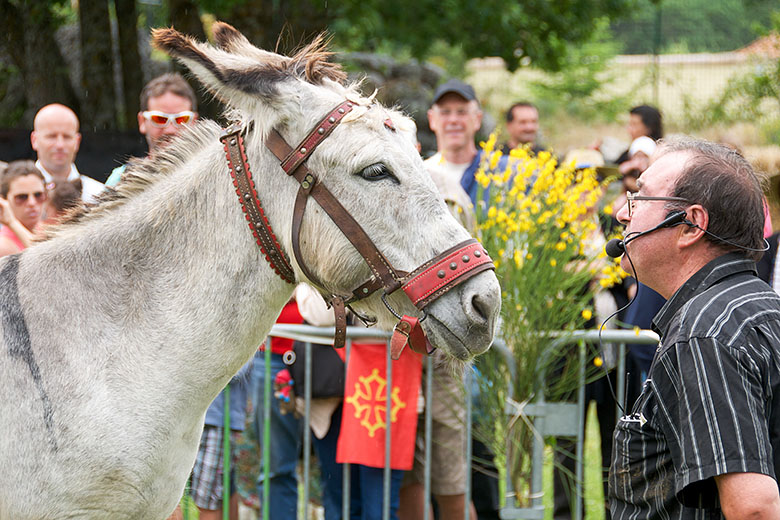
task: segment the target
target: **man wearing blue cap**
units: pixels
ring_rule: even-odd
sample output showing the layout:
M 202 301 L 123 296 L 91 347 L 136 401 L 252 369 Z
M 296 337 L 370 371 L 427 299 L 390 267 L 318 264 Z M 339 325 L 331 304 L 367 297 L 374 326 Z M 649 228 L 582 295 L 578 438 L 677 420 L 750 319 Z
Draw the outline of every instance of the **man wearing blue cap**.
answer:
M 430 127 L 436 136 L 437 146 L 437 153 L 425 161 L 425 165 L 445 198 L 457 197 L 457 191 L 453 186 L 459 184 L 473 204 L 476 198 L 477 184 L 474 179 L 482 155 L 475 145 L 475 136 L 482 123 L 482 113 L 473 87 L 459 80 L 451 79 L 437 88 L 434 94 L 432 107 L 427 112 Z M 469 204 L 463 199 L 453 201 L 467 211 Z

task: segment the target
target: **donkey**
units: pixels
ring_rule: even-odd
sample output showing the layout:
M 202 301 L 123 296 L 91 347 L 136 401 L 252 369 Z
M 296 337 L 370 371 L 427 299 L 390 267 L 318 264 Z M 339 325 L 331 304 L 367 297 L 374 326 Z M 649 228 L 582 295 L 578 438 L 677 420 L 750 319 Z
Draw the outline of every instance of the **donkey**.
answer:
M 131 165 L 124 181 L 95 206 L 75 213 L 45 239 L 22 253 L 0 260 L 0 375 L 0 519 L 161 519 L 173 512 L 195 459 L 206 408 L 266 336 L 295 286 L 277 276 L 254 241 L 231 181 L 217 123 L 205 120 L 175 139 L 164 151 Z M 347 97 L 356 106 L 311 156 L 308 165 L 359 222 L 384 256 L 400 270 L 409 271 L 469 236 L 444 207 L 415 150 L 414 123 L 396 111 L 384 109 L 358 93 L 318 40 L 291 58 L 256 49 L 230 25 L 215 24 L 216 47 L 195 42 L 172 29 L 155 30 L 154 43 L 183 62 L 208 90 L 231 107 L 231 117 L 244 122 L 246 153 L 265 212 L 283 251 L 291 251 L 291 223 L 297 183 L 285 174 L 264 143 L 272 127 L 291 142 L 298 142 L 324 114 Z M 453 358 L 467 360 L 490 347 L 500 306 L 500 288 L 492 270 L 471 277 L 429 305 L 422 325 L 431 343 Z M 295 280 L 315 283 L 324 292 L 347 294 L 371 276 L 370 268 L 336 225 L 314 201 L 309 200 L 302 223 L 299 246 L 313 280 L 292 260 Z M 356 303 L 356 311 L 377 319 L 379 326 L 390 327 L 394 320 L 377 294 Z M 390 306 L 412 316 L 418 311 L 400 290 L 388 297 Z

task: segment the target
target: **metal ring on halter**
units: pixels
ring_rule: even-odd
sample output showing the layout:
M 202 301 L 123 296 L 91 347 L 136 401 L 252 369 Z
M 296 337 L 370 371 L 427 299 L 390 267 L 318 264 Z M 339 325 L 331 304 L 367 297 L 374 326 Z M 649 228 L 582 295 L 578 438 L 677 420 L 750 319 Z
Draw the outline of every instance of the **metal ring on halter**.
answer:
M 387 295 L 384 291 L 381 296 L 382 301 L 386 307 L 397 319 L 401 320 L 402 316 L 395 311 L 390 305 L 386 299 Z
M 391 307 L 387 300 L 387 295 L 384 291 L 381 296 L 381 300 L 389 311 L 399 320 L 403 319 L 403 317 Z M 422 313 L 422 317 L 418 320 L 421 324 L 427 317 L 427 314 L 423 308 Z
M 295 363 L 296 359 L 296 355 L 294 351 L 292 350 L 287 350 L 283 355 L 283 361 L 286 365 L 290 366 Z

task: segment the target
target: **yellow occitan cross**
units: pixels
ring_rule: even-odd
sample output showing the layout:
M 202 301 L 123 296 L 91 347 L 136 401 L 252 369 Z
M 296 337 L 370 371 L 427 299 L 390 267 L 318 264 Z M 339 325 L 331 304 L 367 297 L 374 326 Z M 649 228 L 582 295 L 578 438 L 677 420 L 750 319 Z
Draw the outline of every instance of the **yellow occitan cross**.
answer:
M 346 397 L 345 402 L 353 405 L 355 409 L 354 416 L 360 419 L 360 424 L 368 430 L 369 436 L 373 438 L 377 429 L 386 428 L 385 416 L 386 412 L 386 379 L 379 376 L 379 370 L 375 368 L 369 377 L 359 376 L 359 383 L 355 383 L 355 392 L 350 396 Z M 399 397 L 400 387 L 394 386 L 392 390 L 392 399 L 391 422 L 396 424 L 399 410 L 408 406 Z

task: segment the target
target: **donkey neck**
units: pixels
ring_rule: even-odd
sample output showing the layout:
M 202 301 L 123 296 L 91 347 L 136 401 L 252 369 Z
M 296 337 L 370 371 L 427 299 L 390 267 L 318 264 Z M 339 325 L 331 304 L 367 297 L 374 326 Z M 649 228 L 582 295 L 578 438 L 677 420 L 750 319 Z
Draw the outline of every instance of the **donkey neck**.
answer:
M 194 151 L 189 159 L 110 212 L 73 226 L 79 227 L 31 250 L 30 262 L 40 264 L 39 272 L 55 271 L 68 297 L 50 303 L 66 316 L 76 313 L 103 332 L 92 336 L 106 339 L 91 345 L 93 359 L 121 359 L 128 380 L 144 381 L 148 388 L 166 392 L 191 391 L 195 380 L 204 399 L 211 399 L 250 356 L 265 335 L 293 290 L 269 269 L 247 226 L 226 168 L 221 147 L 215 136 L 204 149 Z M 150 364 L 176 367 L 164 382 L 148 368 Z M 273 193 L 272 181 L 257 184 Z M 258 157 L 258 173 L 264 168 Z M 265 197 L 273 207 L 274 197 Z

